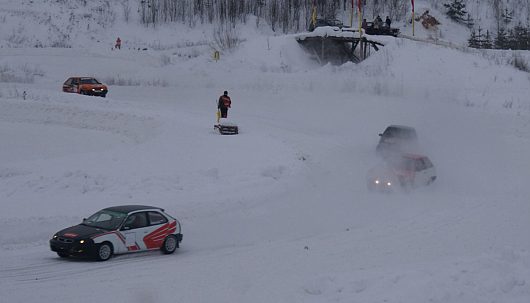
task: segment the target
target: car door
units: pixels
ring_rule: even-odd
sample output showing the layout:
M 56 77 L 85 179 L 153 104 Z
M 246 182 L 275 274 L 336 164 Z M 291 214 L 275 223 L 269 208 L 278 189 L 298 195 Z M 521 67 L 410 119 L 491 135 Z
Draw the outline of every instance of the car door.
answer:
M 80 93 L 80 79 L 78 78 L 73 78 L 71 88 L 71 92 L 78 93 Z
M 71 92 L 72 82 L 72 78 L 69 78 L 68 80 L 64 82 L 63 87 L 63 92 Z
M 145 250 L 146 248 L 143 243 L 143 239 L 144 235 L 148 233 L 148 225 L 147 216 L 146 212 L 136 212 L 138 213 L 133 213 L 128 216 L 121 230 L 121 231 L 125 238 L 125 246 L 127 247 L 127 251 L 136 251 Z
M 143 237 L 143 242 L 144 246 L 148 249 L 157 249 L 162 246 L 167 235 L 174 231 L 174 223 L 172 227 L 168 219 L 168 218 L 161 213 L 157 211 L 148 211 L 147 214 L 149 225 L 150 226 L 146 229 L 147 233 Z
M 433 164 L 432 163 L 429 158 L 426 157 L 423 159 L 426 167 L 426 171 L 427 183 L 428 184 L 432 183 L 437 177 L 436 175 L 436 171 Z
M 415 163 L 416 165 L 416 178 L 415 183 L 418 185 L 424 185 L 428 184 L 430 179 L 429 172 L 427 168 L 426 164 L 423 158 L 418 158 L 420 159 L 416 159 Z

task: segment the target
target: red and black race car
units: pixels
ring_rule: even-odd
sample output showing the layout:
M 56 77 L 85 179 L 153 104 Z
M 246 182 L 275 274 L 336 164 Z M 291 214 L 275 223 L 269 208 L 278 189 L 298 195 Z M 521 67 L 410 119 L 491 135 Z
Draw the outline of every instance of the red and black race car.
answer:
M 84 256 L 102 261 L 108 260 L 112 255 L 125 253 L 160 249 L 167 254 L 171 254 L 178 248 L 183 237 L 180 222 L 166 213 L 163 208 L 139 205 L 126 205 L 106 208 L 83 220 L 81 224 L 64 229 L 56 233 L 50 241 L 50 248 L 61 257 L 78 256 Z

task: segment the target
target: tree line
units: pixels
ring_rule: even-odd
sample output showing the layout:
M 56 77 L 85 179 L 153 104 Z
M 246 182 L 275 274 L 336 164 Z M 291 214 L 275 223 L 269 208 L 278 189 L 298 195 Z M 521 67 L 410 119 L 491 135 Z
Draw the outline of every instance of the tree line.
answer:
M 208 23 L 223 26 L 233 26 L 238 23 L 248 24 L 248 16 L 255 16 L 256 27 L 265 22 L 275 31 L 286 33 L 304 31 L 308 28 L 314 7 L 316 7 L 318 17 L 329 19 L 350 19 L 352 0 L 138 0 L 138 10 L 141 22 L 147 26 L 156 26 L 162 23 L 179 22 L 192 26 Z M 372 19 L 379 15 L 388 15 L 393 20 L 403 20 L 410 8 L 410 1 L 398 0 L 363 0 L 363 18 Z M 353 10 L 357 18 L 357 11 L 355 6 Z M 344 15 L 338 16 L 338 12 Z
M 468 42 L 469 47 L 483 49 L 501 49 L 524 50 L 530 50 L 530 31 L 528 28 L 521 25 L 516 25 L 513 29 L 505 30 L 502 26 L 493 37 L 489 31 L 483 31 L 480 27 L 477 31 L 473 30 L 469 39 Z
M 488 49 L 501 49 L 526 50 L 530 50 L 530 33 L 529 26 L 526 27 L 521 24 L 519 24 L 510 28 L 513 18 L 515 12 L 513 8 L 510 9 L 499 0 L 493 0 L 492 5 L 497 27 L 497 31 L 494 37 L 489 30 L 485 31 L 479 27 L 475 30 L 473 21 L 466 10 L 466 5 L 463 0 L 453 0 L 442 5 L 447 9 L 446 15 L 456 22 L 463 24 L 471 28 L 470 38 L 468 40 L 468 46 L 473 48 Z
M 254 16 L 255 26 L 265 23 L 274 31 L 285 33 L 305 31 L 309 27 L 314 6 L 319 18 L 332 19 L 340 19 L 347 22 L 352 12 L 352 0 L 346 0 L 132 0 L 137 2 L 141 23 L 147 26 L 157 26 L 163 23 L 180 22 L 193 27 L 199 24 L 215 24 L 224 29 L 232 27 L 239 23 L 247 24 L 250 16 Z M 492 0 L 490 4 L 494 10 L 498 29 L 495 35 L 481 29 L 474 29 L 473 21 L 467 12 L 464 0 L 448 0 L 442 4 L 448 16 L 456 22 L 466 25 L 471 29 L 471 35 L 468 41 L 470 47 L 479 48 L 518 49 L 529 50 L 529 28 L 519 25 L 508 29 L 513 17 L 514 11 L 502 5 L 501 0 Z M 400 0 L 362 0 L 362 17 L 370 20 L 379 15 L 388 16 L 393 20 L 404 20 L 411 8 L 410 1 Z M 354 18 L 357 18 L 357 0 L 354 0 Z M 128 17 L 130 8 L 128 4 L 124 11 Z

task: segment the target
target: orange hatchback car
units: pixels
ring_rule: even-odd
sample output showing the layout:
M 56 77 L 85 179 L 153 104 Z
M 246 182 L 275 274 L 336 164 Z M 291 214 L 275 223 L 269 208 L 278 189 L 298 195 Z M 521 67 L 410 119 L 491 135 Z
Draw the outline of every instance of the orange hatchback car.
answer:
M 101 83 L 94 78 L 90 77 L 71 77 L 64 82 L 63 87 L 63 92 L 77 93 L 85 95 L 90 95 L 97 96 L 106 97 L 108 90 L 107 86 Z

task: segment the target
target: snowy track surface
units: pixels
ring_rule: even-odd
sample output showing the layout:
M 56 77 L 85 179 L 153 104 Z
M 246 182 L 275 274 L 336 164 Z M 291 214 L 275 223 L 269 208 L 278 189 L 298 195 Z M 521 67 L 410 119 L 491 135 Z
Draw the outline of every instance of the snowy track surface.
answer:
M 267 49 L 261 40 L 249 40 L 240 50 L 216 63 L 204 56 L 190 59 L 175 58 L 166 66 L 156 66 L 157 53 L 60 50 L 46 49 L 0 50 L 0 66 L 7 63 L 15 72 L 26 64 L 44 74 L 27 83 L 0 83 L 0 282 L 2 302 L 207 302 L 530 302 L 530 202 L 530 166 L 529 75 L 488 61 L 485 57 L 399 39 L 360 65 L 317 67 L 307 61 L 292 37 L 272 38 Z M 173 256 L 155 252 L 118 256 L 105 263 L 80 260 L 62 260 L 49 250 L 47 241 L 57 230 L 72 225 L 101 208 L 123 204 L 150 204 L 163 207 L 183 223 L 184 242 Z M 366 187 L 366 172 L 379 161 L 374 153 L 379 134 L 389 124 L 409 124 L 417 129 L 422 150 L 435 163 L 439 177 L 432 186 L 407 193 L 387 194 L 370 193 Z M 107 80 L 118 75 L 139 82 L 136 86 L 111 86 L 107 99 L 58 92 L 67 76 L 87 72 Z M 239 136 L 219 136 L 214 130 L 216 98 L 226 88 L 234 101 L 228 117 L 240 126 Z M 162 78 L 168 82 L 162 86 L 151 86 Z

